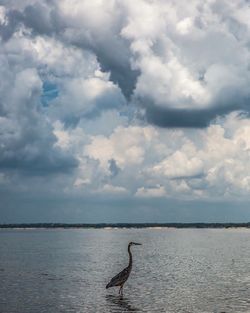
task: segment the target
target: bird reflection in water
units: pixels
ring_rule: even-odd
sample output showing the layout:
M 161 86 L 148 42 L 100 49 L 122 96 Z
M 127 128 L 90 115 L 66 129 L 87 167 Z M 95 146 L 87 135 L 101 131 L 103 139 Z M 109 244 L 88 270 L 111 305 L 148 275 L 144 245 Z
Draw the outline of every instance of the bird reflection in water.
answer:
M 131 305 L 128 298 L 124 298 L 121 294 L 121 296 L 111 295 L 106 295 L 106 300 L 109 306 L 110 312 L 139 312 L 139 309 Z

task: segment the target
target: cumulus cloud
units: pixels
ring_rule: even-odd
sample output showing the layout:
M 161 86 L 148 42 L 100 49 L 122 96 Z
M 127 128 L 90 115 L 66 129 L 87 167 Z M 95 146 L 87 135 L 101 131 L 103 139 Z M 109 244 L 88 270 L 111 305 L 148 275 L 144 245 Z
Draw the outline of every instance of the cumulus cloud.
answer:
M 35 68 L 27 68 L 16 71 L 12 67 L 13 71 L 9 76 L 9 78 L 2 86 L 0 98 L 1 109 L 0 124 L 0 165 L 2 169 L 10 168 L 23 170 L 29 172 L 39 172 L 40 174 L 58 171 L 67 171 L 77 166 L 77 162 L 74 156 L 68 155 L 53 145 L 56 143 L 56 138 L 53 133 L 51 125 L 39 112 L 39 100 L 42 84 Z M 1 69 L 2 73 L 11 69 L 9 69 L 4 66 Z M 3 56 L 3 65 L 5 60 Z
M 116 128 L 109 138 L 102 136 L 93 136 L 90 144 L 85 146 L 85 154 L 90 157 L 94 159 L 99 161 L 104 171 L 108 171 L 110 167 L 110 160 L 115 160 L 117 166 L 123 169 L 129 164 L 134 165 L 138 165 L 142 163 L 144 159 L 145 149 L 150 143 L 155 134 L 155 129 L 148 127 L 143 127 L 131 126 L 126 128 L 120 127 Z
M 155 129 L 150 126 L 144 127 L 117 127 L 110 136 L 87 136 L 85 148 L 78 155 L 82 165 L 82 171 L 79 171 L 77 180 L 81 179 L 85 182 L 88 178 L 88 188 L 84 183 L 80 192 L 87 192 L 91 189 L 100 191 L 103 185 L 124 188 L 130 196 L 143 197 L 176 197 L 186 199 L 207 199 L 211 197 L 228 199 L 235 196 L 248 197 L 250 170 L 247 165 L 249 156 L 249 144 L 248 131 L 250 126 L 248 118 L 238 114 L 231 114 L 227 118 L 219 120 L 206 129 L 198 131 L 193 129 L 188 132 L 172 130 Z
M 195 157 L 192 157 L 193 153 L 188 159 L 188 155 L 184 152 L 180 150 L 179 150 L 174 153 L 168 158 L 162 161 L 158 164 L 152 168 L 152 172 L 156 173 L 157 174 L 163 174 L 168 177 L 190 177 L 199 175 L 203 173 L 203 166 L 202 162 L 199 158 Z
M 77 197 L 104 197 L 142 200 L 151 198 L 157 201 L 173 198 L 184 199 L 228 199 L 240 197 L 247 199 L 250 188 L 250 169 L 248 165 L 250 144 L 249 104 L 250 62 L 249 41 L 250 37 L 249 6 L 246 1 L 192 1 L 188 3 L 169 0 L 108 1 L 56 0 L 40 2 L 36 0 L 12 1 L 0 1 L 0 171 L 0 184 L 13 192 L 12 185 L 21 190 L 47 190 L 47 194 L 58 191 L 59 186 L 61 195 L 73 195 Z M 51 176 L 50 182 L 46 183 L 46 174 Z
M 165 127 L 203 127 L 208 126 L 210 121 L 216 117 L 240 109 L 248 111 L 250 74 L 249 73 L 249 24 L 246 16 L 250 9 L 247 2 L 190 1 L 189 5 L 168 1 L 153 1 L 141 0 L 136 2 L 132 1 L 91 1 L 58 1 L 54 1 L 42 3 L 35 1 L 27 1 L 20 5 L 16 5 L 11 2 L 4 2 L 1 9 L 2 37 L 6 41 L 18 31 L 26 31 L 33 38 L 40 36 L 48 36 L 57 40 L 64 46 L 76 47 L 84 51 L 88 50 L 95 55 L 102 71 L 111 73 L 109 78 L 114 84 L 118 84 L 125 97 L 145 109 L 145 116 L 150 123 Z M 78 85 L 76 95 L 80 96 L 79 91 L 82 81 L 76 80 L 69 83 L 66 88 L 74 88 L 71 84 Z
M 149 121 L 161 126 L 203 127 L 208 125 L 211 120 L 218 115 L 227 113 L 238 108 L 246 108 L 249 98 L 249 92 L 247 87 L 249 80 L 249 51 L 246 40 L 249 36 L 249 28 L 246 21 L 242 16 L 243 10 L 249 10 L 247 3 L 235 4 L 222 3 L 223 10 L 226 10 L 228 15 L 221 16 L 221 7 L 215 2 L 205 2 L 201 3 L 193 2 L 187 7 L 180 3 L 172 5 L 168 2 L 164 3 L 160 1 L 152 5 L 153 11 L 148 10 L 151 5 L 147 2 L 137 3 L 137 5 L 131 5 L 132 15 L 130 22 L 123 30 L 122 34 L 131 41 L 131 51 L 133 55 L 133 64 L 140 72 L 134 94 L 143 103 L 146 110 L 146 115 Z M 143 29 L 134 27 L 142 20 L 149 21 L 151 26 Z M 232 22 L 236 23 L 238 27 L 230 28 Z M 140 9 L 144 4 L 145 10 Z

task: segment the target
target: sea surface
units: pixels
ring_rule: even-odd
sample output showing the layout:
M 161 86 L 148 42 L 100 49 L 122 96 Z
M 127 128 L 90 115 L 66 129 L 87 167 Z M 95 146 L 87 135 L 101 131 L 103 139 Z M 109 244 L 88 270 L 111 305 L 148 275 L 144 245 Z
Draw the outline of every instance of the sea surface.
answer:
M 0 313 L 28 313 L 87 312 L 171 312 L 186 313 L 231 312 L 235 313 L 250 312 L 250 230 L 244 229 L 166 229 L 58 229 L 0 230 Z M 141 242 L 143 246 L 133 246 L 133 267 L 130 277 L 124 287 L 124 297 L 119 297 L 117 288 L 104 289 L 107 282 L 116 274 L 126 266 L 128 262 L 127 245 L 129 241 Z

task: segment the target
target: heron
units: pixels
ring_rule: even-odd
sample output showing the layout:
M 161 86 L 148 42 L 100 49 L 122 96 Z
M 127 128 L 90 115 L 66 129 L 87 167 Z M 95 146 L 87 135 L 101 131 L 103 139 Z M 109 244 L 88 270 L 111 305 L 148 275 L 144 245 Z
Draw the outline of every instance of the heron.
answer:
M 132 254 L 130 249 L 132 245 L 141 245 L 140 243 L 132 242 L 131 241 L 128 245 L 129 261 L 129 262 L 128 266 L 123 269 L 122 271 L 112 278 L 108 284 L 106 285 L 106 289 L 110 288 L 111 287 L 119 286 L 120 287 L 119 291 L 119 295 L 123 296 L 123 288 L 124 284 L 127 280 L 129 277 L 132 267 Z

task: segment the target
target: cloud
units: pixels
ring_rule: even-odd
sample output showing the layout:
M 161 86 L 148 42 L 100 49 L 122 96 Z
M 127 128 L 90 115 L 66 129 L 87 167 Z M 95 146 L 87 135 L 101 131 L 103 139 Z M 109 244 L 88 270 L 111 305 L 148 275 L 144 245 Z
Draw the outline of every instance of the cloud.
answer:
M 164 197 L 166 194 L 166 192 L 163 186 L 157 186 L 154 188 L 149 188 L 141 187 L 136 191 L 135 196 L 140 197 L 152 198 L 157 197 Z
M 117 175 L 118 174 L 120 170 L 118 166 L 117 167 L 116 162 L 114 159 L 110 159 L 112 160 L 109 160 L 109 168 L 110 172 L 113 177 Z
M 247 2 L 235 3 L 224 3 L 219 4 L 215 1 L 199 3 L 192 1 L 188 6 L 181 3 L 164 2 L 160 0 L 153 2 L 142 0 L 135 3 L 130 1 L 124 2 L 118 0 L 107 3 L 100 1 L 73 1 L 64 0 L 41 3 L 36 1 L 28 1 L 22 5 L 15 5 L 11 2 L 2 6 L 2 36 L 5 41 L 24 28 L 31 31 L 32 38 L 47 36 L 55 39 L 64 46 L 76 47 L 84 51 L 88 50 L 95 56 L 101 70 L 110 73 L 109 79 L 120 88 L 126 98 L 144 108 L 147 121 L 162 127 L 206 127 L 215 117 L 226 114 L 235 110 L 244 110 L 248 111 L 250 74 L 248 65 L 250 57 L 247 41 L 249 37 L 249 26 L 245 17 L 249 9 Z M 81 82 L 76 80 L 68 83 L 68 89 L 72 83 L 78 85 L 76 96 L 79 91 Z
M 87 142 L 82 150 L 78 150 L 78 158 L 81 163 L 82 170 L 77 173 L 78 179 L 88 180 L 88 187 L 84 186 L 81 192 L 102 189 L 102 185 L 111 185 L 126 188 L 128 197 L 176 197 L 183 199 L 207 199 L 211 197 L 229 199 L 236 196 L 247 197 L 250 186 L 250 169 L 247 165 L 250 143 L 248 137 L 249 121 L 246 116 L 234 113 L 204 129 L 198 131 L 194 129 L 188 131 L 167 129 L 155 129 L 151 126 L 143 127 L 116 127 L 109 136 L 91 135 L 85 134 L 85 142 Z M 73 132 L 70 140 L 74 140 Z
M 152 4 L 152 10 L 139 10 L 141 3 L 137 5 L 131 5 L 132 16 L 129 23 L 123 30 L 122 34 L 131 41 L 131 49 L 134 67 L 141 71 L 138 78 L 134 95 L 138 102 L 145 108 L 148 121 L 162 127 L 206 127 L 215 117 L 237 109 L 246 109 L 249 98 L 249 92 L 247 86 L 250 78 L 248 66 L 249 58 L 249 51 L 245 39 L 248 35 L 246 20 L 240 18 L 243 8 L 249 10 L 246 3 L 239 6 L 228 5 L 223 3 L 223 10 L 227 9 L 228 15 L 221 17 L 215 4 L 204 2 L 198 6 L 193 1 L 189 7 L 180 4 L 176 4 L 170 8 L 171 4 L 159 2 Z M 152 21 L 151 27 L 143 29 L 134 27 L 142 20 Z M 229 20 L 237 22 L 238 29 L 229 27 Z M 142 2 L 146 8 L 151 5 L 146 2 Z
M 101 73 L 97 69 L 91 78 L 86 78 L 80 77 L 72 78 L 61 83 L 60 94 L 52 102 L 51 110 L 56 119 L 59 117 L 68 124 L 74 123 L 78 123 L 83 117 L 88 118 L 92 118 L 99 114 L 103 111 L 114 108 L 118 109 L 125 104 L 125 100 L 117 86 L 108 80 L 108 76 Z
M 163 174 L 168 177 L 172 177 L 176 178 L 181 177 L 187 177 L 198 176 L 202 174 L 203 174 L 203 164 L 201 160 L 199 158 L 195 157 L 188 157 L 186 153 L 182 151 L 179 150 L 174 153 L 168 158 L 162 161 L 158 164 L 152 168 L 152 171 L 159 174 Z M 196 153 L 191 153 L 192 156 Z
M 36 68 L 32 66 L 32 63 L 21 62 L 24 55 L 16 56 L 6 52 L 1 54 L 1 62 L 2 66 L 0 72 L 2 83 L 0 89 L 0 151 L 0 166 L 2 170 L 10 169 L 23 171 L 32 174 L 37 174 L 42 175 L 57 172 L 65 172 L 73 170 L 77 165 L 77 161 L 74 156 L 66 153 L 55 146 L 57 140 L 53 132 L 52 126 L 47 118 L 41 113 L 40 106 L 40 98 L 42 91 L 42 81 Z M 15 46 L 13 42 L 11 45 L 5 47 L 8 52 L 14 52 Z
M 155 132 L 153 128 L 148 127 L 142 128 L 134 126 L 131 126 L 126 128 L 122 127 L 117 127 L 111 135 L 110 137 L 98 136 L 93 136 L 90 144 L 85 146 L 85 155 L 99 161 L 104 171 L 108 171 L 110 164 L 110 160 L 112 159 L 116 162 L 117 166 L 123 169 L 128 165 L 138 165 L 142 163 L 144 159 L 145 148 L 149 143 L 154 136 Z
M 50 197 L 96 200 L 118 198 L 124 207 L 134 201 L 138 208 L 148 207 L 144 203 L 163 205 L 163 201 L 212 201 L 249 200 L 250 181 L 249 154 L 250 142 L 248 136 L 250 130 L 249 113 L 250 54 L 249 50 L 250 26 L 248 17 L 250 8 L 246 2 L 192 1 L 188 3 L 182 2 L 157 0 L 119 1 L 54 0 L 41 2 L 36 0 L 12 1 L 0 1 L 0 191 L 12 194 L 30 192 L 35 200 L 41 191 L 46 199 Z
M 118 194 L 116 195 L 122 194 L 126 194 L 127 192 L 127 191 L 124 187 L 109 185 L 111 184 L 105 184 L 102 189 L 101 189 L 96 192 L 98 192 L 106 194 Z

